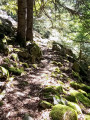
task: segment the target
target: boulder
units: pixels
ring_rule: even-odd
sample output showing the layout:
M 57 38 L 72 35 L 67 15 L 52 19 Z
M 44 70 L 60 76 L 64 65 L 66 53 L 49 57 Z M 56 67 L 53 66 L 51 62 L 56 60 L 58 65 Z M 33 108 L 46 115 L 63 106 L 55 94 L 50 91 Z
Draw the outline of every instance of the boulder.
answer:
M 42 56 L 42 52 L 40 48 L 36 43 L 31 43 L 33 44 L 29 44 L 27 47 L 31 58 L 31 62 L 34 63 L 37 61 L 41 61 L 40 60 Z
M 41 107 L 45 109 L 47 108 L 51 108 L 52 106 L 52 104 L 46 101 L 41 101 L 40 104 Z
M 52 109 L 50 113 L 50 116 L 52 120 L 78 120 L 77 116 L 77 112 L 70 107 L 66 106 L 67 105 L 62 105 L 58 104 L 56 105 L 52 108 Z

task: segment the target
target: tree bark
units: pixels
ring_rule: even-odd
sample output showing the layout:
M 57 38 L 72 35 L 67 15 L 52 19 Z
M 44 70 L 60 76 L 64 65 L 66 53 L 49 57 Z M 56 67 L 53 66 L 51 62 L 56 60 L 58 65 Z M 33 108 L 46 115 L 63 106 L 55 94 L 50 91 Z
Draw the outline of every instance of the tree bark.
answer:
M 26 45 L 26 39 L 25 41 L 26 37 L 25 39 L 26 33 L 25 31 L 26 27 L 26 0 L 18 0 L 18 25 L 17 38 L 17 42 L 23 47 L 27 46 Z M 27 1 L 28 1 L 29 0 L 27 0 Z
M 26 39 L 27 41 L 31 41 L 32 43 L 33 39 L 33 0 L 27 0 L 27 26 Z

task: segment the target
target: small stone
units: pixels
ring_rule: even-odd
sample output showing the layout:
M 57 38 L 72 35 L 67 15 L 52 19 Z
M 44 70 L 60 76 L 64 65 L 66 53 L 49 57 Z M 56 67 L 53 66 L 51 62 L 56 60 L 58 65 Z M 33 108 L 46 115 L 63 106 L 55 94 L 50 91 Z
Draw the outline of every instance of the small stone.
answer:
M 23 120 L 34 120 L 32 117 L 27 114 L 25 114 L 25 116 Z

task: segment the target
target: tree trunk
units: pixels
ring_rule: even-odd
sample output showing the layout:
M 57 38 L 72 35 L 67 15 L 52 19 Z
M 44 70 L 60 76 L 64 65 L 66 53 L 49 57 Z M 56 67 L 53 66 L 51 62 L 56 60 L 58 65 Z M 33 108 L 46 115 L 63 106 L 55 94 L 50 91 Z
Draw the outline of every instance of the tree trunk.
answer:
M 27 41 L 31 41 L 32 43 L 33 39 L 33 0 L 27 0 L 27 26 L 26 39 Z
M 26 0 L 18 0 L 18 27 L 17 38 L 17 42 L 23 47 L 27 46 L 26 45 L 26 41 L 25 39 L 26 33 L 25 34 L 26 25 Z M 28 1 L 29 0 L 27 0 L 27 1 Z

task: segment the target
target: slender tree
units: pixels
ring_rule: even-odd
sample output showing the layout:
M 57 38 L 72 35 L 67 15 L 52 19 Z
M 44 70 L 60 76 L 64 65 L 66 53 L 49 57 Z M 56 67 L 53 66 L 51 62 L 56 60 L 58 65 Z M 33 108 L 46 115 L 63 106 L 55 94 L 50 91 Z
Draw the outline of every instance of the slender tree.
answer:
M 33 0 L 27 0 L 27 26 L 26 39 L 27 41 L 31 41 L 32 43 L 33 39 Z
M 25 34 L 26 24 L 26 0 L 18 0 L 18 25 L 17 38 L 18 41 L 17 42 L 23 47 L 27 46 L 26 45 L 26 39 L 25 41 L 26 37 L 25 39 L 26 33 Z

